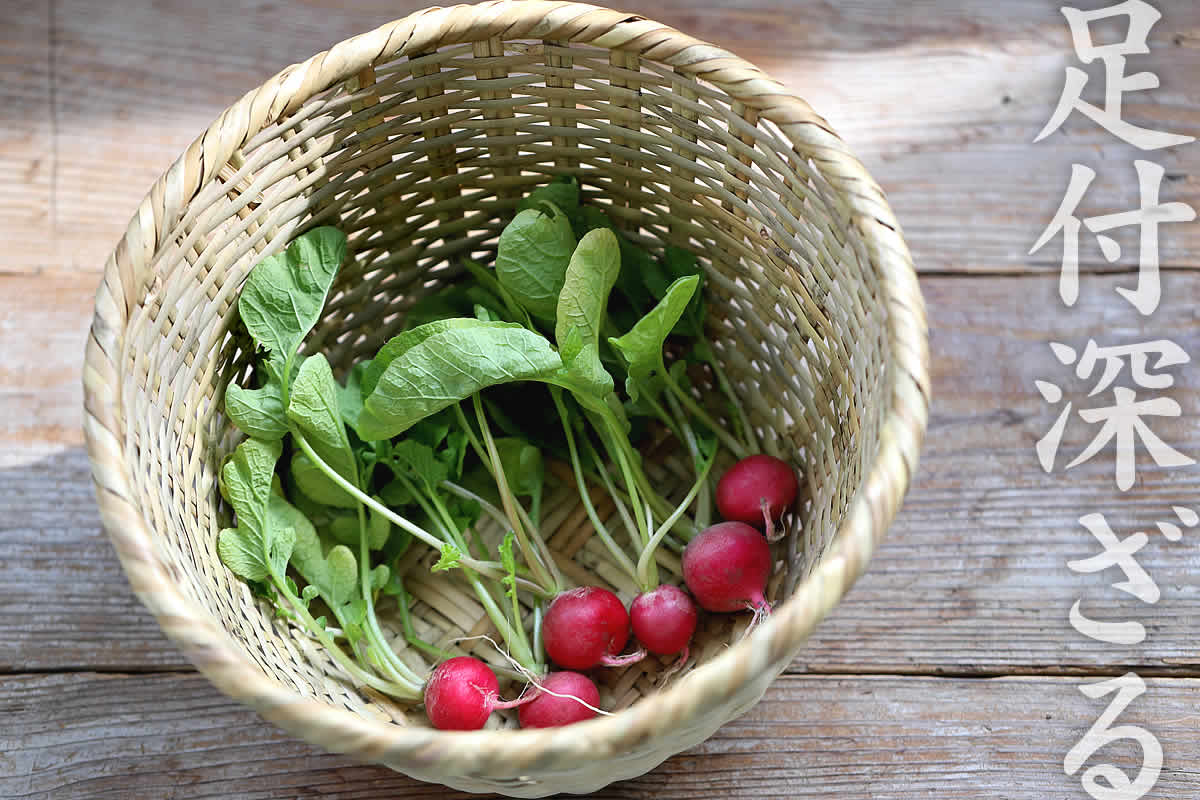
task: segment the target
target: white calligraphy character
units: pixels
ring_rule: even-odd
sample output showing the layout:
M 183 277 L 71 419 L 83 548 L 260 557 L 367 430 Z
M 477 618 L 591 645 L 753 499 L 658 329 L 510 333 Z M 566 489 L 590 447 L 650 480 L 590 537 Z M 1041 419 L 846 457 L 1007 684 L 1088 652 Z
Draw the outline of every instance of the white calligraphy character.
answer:
M 1103 109 L 1083 100 L 1082 93 L 1088 81 L 1087 73 L 1076 67 L 1067 67 L 1064 89 L 1054 113 L 1033 142 L 1040 141 L 1059 129 L 1072 111 L 1078 111 L 1123 140 L 1143 150 L 1154 150 L 1192 142 L 1196 137 L 1173 134 L 1140 127 L 1124 121 L 1121 116 L 1124 93 L 1159 88 L 1160 82 L 1157 75 L 1149 71 L 1125 75 L 1126 56 L 1149 54 L 1147 40 L 1151 29 L 1162 17 L 1161 13 L 1143 0 L 1127 0 L 1114 6 L 1088 12 L 1070 7 L 1060 9 L 1070 26 L 1075 52 L 1082 63 L 1089 64 L 1098 59 L 1103 62 L 1105 70 L 1105 99 Z M 1122 16 L 1128 17 L 1129 26 L 1124 40 L 1113 44 L 1097 45 L 1092 40 L 1090 22 Z
M 1120 288 L 1115 289 L 1143 315 L 1154 313 L 1161 299 L 1160 264 L 1158 226 L 1164 223 L 1194 221 L 1197 212 L 1189 205 L 1181 202 L 1160 203 L 1159 194 L 1165 169 L 1151 162 L 1137 159 L 1135 166 L 1139 180 L 1140 204 L 1136 210 L 1091 217 L 1081 221 L 1074 215 L 1096 173 L 1085 165 L 1073 164 L 1070 182 L 1063 200 L 1051 221 L 1028 253 L 1032 256 L 1061 232 L 1064 238 L 1059 287 L 1060 297 L 1067 306 L 1073 306 L 1078 297 L 1079 234 L 1082 226 L 1095 233 L 1103 255 L 1110 262 L 1116 261 L 1121 253 L 1119 243 L 1102 233 L 1119 227 L 1140 226 L 1138 283 L 1136 290 Z
M 1136 442 L 1141 441 L 1158 466 L 1173 467 L 1194 464 L 1195 460 L 1178 452 L 1155 434 L 1143 418 L 1156 416 L 1177 417 L 1181 415 L 1180 405 L 1173 398 L 1161 397 L 1138 401 L 1134 389 L 1119 386 L 1111 390 L 1115 401 L 1111 406 L 1083 409 L 1077 413 L 1085 422 L 1103 425 L 1096 437 L 1066 468 L 1070 469 L 1088 461 L 1110 442 L 1116 442 L 1116 479 L 1118 488 L 1124 491 L 1132 487 L 1135 477 Z M 1156 371 L 1186 363 L 1191 359 L 1182 348 L 1166 339 L 1121 346 L 1101 347 L 1090 339 L 1081 357 L 1074 349 L 1062 343 L 1052 343 L 1051 347 L 1057 359 L 1065 366 L 1077 362 L 1076 374 L 1080 379 L 1090 380 L 1098 365 L 1103 364 L 1103 371 L 1089 395 L 1093 396 L 1111 387 L 1127 362 L 1133 382 L 1141 389 L 1158 390 L 1172 387 L 1174 380 L 1171 375 Z M 1045 472 L 1051 472 L 1073 405 L 1069 401 L 1050 430 L 1035 446 L 1039 460 Z M 1037 380 L 1036 385 L 1046 402 L 1057 403 L 1064 397 L 1059 385 Z

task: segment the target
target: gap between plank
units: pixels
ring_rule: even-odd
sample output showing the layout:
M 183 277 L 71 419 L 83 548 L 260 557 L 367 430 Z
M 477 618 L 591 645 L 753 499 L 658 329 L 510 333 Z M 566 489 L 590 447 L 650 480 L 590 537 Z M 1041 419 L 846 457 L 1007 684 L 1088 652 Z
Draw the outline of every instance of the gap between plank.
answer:
M 787 667 L 781 675 L 796 677 L 847 678 L 859 677 L 884 678 L 930 678 L 952 680 L 986 680 L 1000 678 L 1094 678 L 1117 677 L 1132 671 L 1144 678 L 1200 679 L 1200 667 L 1163 667 L 1132 664 L 1087 667 L 1076 665 L 1059 665 L 1047 667 L 1020 667 L 1008 670 L 935 669 L 898 670 L 894 668 L 875 670 L 867 668 L 852 671 L 847 670 Z M 0 677 L 43 676 L 66 674 L 88 674 L 118 677 L 152 677 L 158 675 L 200 675 L 194 667 L 125 666 L 118 668 L 69 666 L 26 669 L 0 669 Z

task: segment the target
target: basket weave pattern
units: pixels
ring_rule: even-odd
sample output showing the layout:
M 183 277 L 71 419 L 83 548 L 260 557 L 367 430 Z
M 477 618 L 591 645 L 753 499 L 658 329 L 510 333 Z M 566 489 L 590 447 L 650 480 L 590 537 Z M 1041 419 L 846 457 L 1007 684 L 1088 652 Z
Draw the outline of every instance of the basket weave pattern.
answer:
M 915 466 L 929 403 L 924 309 L 907 249 L 880 190 L 824 121 L 777 82 L 727 52 L 643 18 L 578 3 L 502 1 L 421 12 L 344 42 L 276 76 L 225 111 L 152 188 L 106 267 L 87 350 L 85 427 L 102 516 L 135 591 L 192 661 L 222 690 L 309 741 L 455 787 L 525 796 L 588 791 L 642 773 L 751 707 L 862 570 L 897 509 Z M 252 354 L 234 322 L 236 293 L 252 265 L 310 226 L 333 223 L 347 233 L 355 259 L 340 272 L 324 317 L 307 345 L 344 370 L 402 328 L 405 307 L 457 277 L 459 258 L 491 259 L 499 232 L 524 192 L 556 175 L 577 175 L 587 201 L 599 203 L 629 236 L 652 249 L 671 242 L 699 253 L 707 273 L 715 348 L 770 453 L 792 459 L 804 472 L 801 525 L 784 541 L 770 592 L 777 613 L 743 640 L 744 620 L 709 619 L 697 637 L 693 670 L 660 689 L 660 661 L 604 673 L 601 700 L 620 714 L 557 731 L 494 730 L 454 735 L 430 730 L 421 713 L 350 686 L 313 643 L 272 618 L 216 557 L 216 533 L 230 521 L 216 490 L 216 470 L 239 437 L 221 413 L 219 399 L 229 381 L 244 381 Z M 491 630 L 472 595 L 426 570 L 432 556 L 415 548 L 408 557 L 418 633 L 442 645 Z M 566 491 L 547 500 L 544 531 L 568 578 L 583 583 L 606 582 L 629 600 L 634 590 L 594 543 L 584 512 Z M 686 469 L 667 451 L 647 466 L 668 493 Z M 458 647 L 496 662 L 491 646 L 476 638 Z M 664 579 L 679 575 L 678 558 L 663 551 Z M 512 725 L 495 714 L 494 729 Z

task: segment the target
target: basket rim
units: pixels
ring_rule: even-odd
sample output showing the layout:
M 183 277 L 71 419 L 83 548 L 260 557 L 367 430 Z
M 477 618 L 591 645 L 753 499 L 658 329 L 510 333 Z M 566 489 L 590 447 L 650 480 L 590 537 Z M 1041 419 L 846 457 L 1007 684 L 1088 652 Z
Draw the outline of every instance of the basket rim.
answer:
M 598 757 L 617 755 L 650 737 L 669 737 L 689 721 L 728 702 L 750 678 L 773 678 L 787 666 L 807 637 L 862 572 L 897 511 L 914 472 L 927 421 L 930 393 L 927 323 L 916 274 L 898 224 L 880 188 L 825 121 L 783 85 L 736 55 L 641 16 L 582 3 L 547 0 L 495 0 L 479 4 L 425 9 L 339 43 L 301 63 L 287 67 L 223 111 L 152 186 L 105 266 L 86 349 L 84 369 L 84 432 L 103 527 L 113 543 L 132 588 L 169 637 L 221 692 L 250 706 L 283 729 L 328 749 L 433 774 L 469 776 L 484 780 L 521 769 L 564 769 Z M 245 141 L 300 107 L 308 98 L 382 60 L 495 36 L 563 40 L 632 52 L 705 80 L 775 124 L 804 158 L 812 158 L 844 202 L 880 274 L 891 349 L 888 408 L 879 431 L 878 448 L 824 557 L 788 600 L 746 638 L 669 687 L 617 713 L 560 729 L 451 732 L 399 726 L 305 697 L 267 675 L 237 649 L 227 631 L 188 601 L 154 554 L 153 536 L 135 501 L 125 456 L 120 357 L 126 323 L 148 278 L 153 255 L 193 197 Z

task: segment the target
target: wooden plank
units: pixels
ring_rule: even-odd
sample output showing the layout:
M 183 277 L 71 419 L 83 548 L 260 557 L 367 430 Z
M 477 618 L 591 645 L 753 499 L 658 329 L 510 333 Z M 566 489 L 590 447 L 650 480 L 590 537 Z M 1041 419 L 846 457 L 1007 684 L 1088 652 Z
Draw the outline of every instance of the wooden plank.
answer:
M 51 204 L 54 164 L 51 81 L 49 4 L 38 0 L 13 0 L 5 4 L 4 23 L 0 28 L 0 197 L 0 242 L 4 242 L 4 252 L 0 259 L 0 271 L 25 270 L 44 266 L 53 251 L 51 233 Z
M 364 11 L 323 0 L 296 9 L 248 0 L 224 4 L 220 13 L 184 0 L 59 0 L 57 37 L 60 176 L 59 214 L 72 222 L 58 231 L 56 263 L 66 269 L 99 271 L 150 186 L 227 106 L 289 64 L 303 60 L 341 40 L 428 5 L 417 0 L 404 0 Z
M 786 0 L 758 0 L 733 4 L 638 1 L 623 6 L 710 40 L 758 64 L 811 102 L 841 133 L 888 192 L 921 269 L 932 272 L 1045 270 L 1061 259 L 1053 244 L 1031 258 L 1026 254 L 1064 195 L 1072 161 L 1094 166 L 1099 176 L 1079 211 L 1084 216 L 1130 210 L 1138 201 L 1133 159 L 1146 156 L 1169 171 L 1162 199 L 1200 205 L 1200 144 L 1144 155 L 1076 114 L 1060 133 L 1037 145 L 1030 144 L 1058 101 L 1066 64 L 1075 62 L 1065 21 L 1054 4 L 1028 0 L 1000 5 L 979 0 L 959 4 L 935 0 L 910 4 L 902 15 L 876 0 L 831 4 L 805 3 L 801 14 Z M 36 245 L 27 262 L 98 271 L 149 185 L 222 109 L 285 65 L 425 5 L 421 2 L 355 4 L 351 10 L 329 0 L 307 2 L 305 13 L 281 13 L 272 5 L 244 0 L 215 16 L 186 1 L 115 0 L 63 0 L 56 37 L 59 186 L 57 215 L 64 221 L 55 244 Z M 1128 122 L 1200 135 L 1200 86 L 1189 79 L 1200 67 L 1200 47 L 1191 32 L 1200 24 L 1200 8 L 1183 1 L 1163 4 L 1164 19 L 1153 32 L 1150 55 L 1131 58 L 1130 67 L 1158 73 L 1163 88 L 1128 95 L 1124 105 Z M 1162 264 L 1195 268 L 1200 225 L 1166 225 L 1161 232 Z M 1110 269 L 1090 236 L 1085 236 L 1082 259 L 1096 269 Z M 1136 238 L 1122 233 L 1121 269 L 1137 264 Z M 1098 73 L 1089 89 L 1089 100 L 1103 91 Z
M 0 539 L 4 544 L 4 557 L 0 566 L 0 605 L 10 610 L 0 623 L 0 673 L 75 668 L 140 670 L 190 667 L 133 594 L 109 542 L 100 527 L 88 462 L 81 448 L 31 445 L 0 450 Z
M 1134 160 L 1143 157 L 1167 169 L 1162 198 L 1200 207 L 1200 145 L 1192 144 L 1145 154 L 1076 113 L 1059 132 L 1037 144 L 1032 144 L 1059 101 L 1067 65 L 1082 67 L 1073 50 L 1068 26 L 1057 4 L 1026 0 L 1000 4 L 979 0 L 951 4 L 937 0 L 907 4 L 903 15 L 870 0 L 848 3 L 805 5 L 805 13 L 785 16 L 762 10 L 752 14 L 759 37 L 741 39 L 745 26 L 695 13 L 697 29 L 753 60 L 810 102 L 847 141 L 889 195 L 920 270 L 932 272 L 1000 272 L 1056 269 L 1062 258 L 1058 241 L 1032 256 L 1027 253 L 1059 206 L 1068 185 L 1072 162 L 1091 166 L 1098 176 L 1078 209 L 1081 218 L 1138 208 Z M 1164 16 L 1149 38 L 1149 55 L 1130 57 L 1129 71 L 1149 70 L 1160 76 L 1161 88 L 1126 94 L 1122 118 L 1137 125 L 1200 137 L 1200 88 L 1189 78 L 1200 70 L 1200 48 L 1190 33 L 1200 22 L 1200 7 L 1188 2 L 1157 3 Z M 1163 226 L 1160 251 L 1161 264 L 1195 268 L 1200 225 Z M 1121 234 L 1122 255 L 1113 266 L 1101 254 L 1093 236 L 1084 233 L 1081 260 L 1092 269 L 1126 268 L 1138 264 L 1137 235 Z M 1085 99 L 1103 105 L 1103 72 L 1094 63 Z M 1102 26 L 1112 42 L 1125 34 Z M 794 35 L 774 33 L 780 25 Z
M 1089 336 L 1106 345 L 1169 337 L 1190 353 L 1200 353 L 1200 274 L 1166 274 L 1163 307 L 1147 322 L 1113 292 L 1115 286 L 1132 285 L 1134 276 L 1086 276 L 1076 309 L 1063 309 L 1052 277 L 932 278 L 923 281 L 931 322 L 934 407 L 922 463 L 904 508 L 866 575 L 804 649 L 795 668 L 824 672 L 984 673 L 1110 669 L 1133 663 L 1161 673 L 1200 675 L 1193 620 L 1200 618 L 1200 597 L 1193 589 L 1200 558 L 1188 543 L 1199 531 L 1172 545 L 1156 534 L 1137 558 L 1162 589 L 1161 601 L 1151 607 L 1112 589 L 1113 571 L 1085 577 L 1070 571 L 1065 562 L 1094 554 L 1097 546 L 1077 518 L 1103 511 L 1121 536 L 1170 518 L 1171 505 L 1193 503 L 1200 491 L 1197 468 L 1158 470 L 1143 460 L 1139 484 L 1124 495 L 1115 488 L 1112 447 L 1081 468 L 1047 477 L 1037 462 L 1033 444 L 1050 428 L 1059 409 L 1043 403 L 1033 388 L 1035 379 L 1058 381 L 1077 404 L 1090 388 L 1054 361 L 1046 342 L 1059 340 L 1082 351 Z M 22 557 L 0 560 L 0 600 L 37 607 L 38 616 L 0 615 L 0 669 L 92 668 L 131 669 L 183 663 L 132 597 L 96 520 L 78 428 L 67 425 L 80 411 L 75 385 L 83 352 L 72 344 L 80 312 L 69 312 L 72 278 L 0 277 L 0 303 L 6 312 L 4 351 L 24 367 L 6 377 L 3 385 L 26 387 L 26 395 L 8 402 L 0 416 L 0 484 L 20 491 L 1 493 L 4 537 Z M 1180 403 L 1184 416 L 1151 423 L 1163 440 L 1194 458 L 1200 454 L 1196 365 L 1186 366 L 1167 395 Z M 1145 643 L 1127 648 L 1090 641 L 1070 628 L 1066 614 L 1077 597 L 1089 615 L 1108 621 L 1140 619 L 1150 632 Z M 1080 452 L 1096 431 L 1077 419 L 1068 428 L 1060 465 Z M 39 330 L 46 305 L 36 293 L 63 298 L 65 309 Z M 25 348 L 29 334 L 59 345 Z
M 1086 797 L 1076 777 L 1065 776 L 1062 759 L 1106 708 L 1111 697 L 1092 702 L 1080 693 L 1076 679 L 1006 679 L 984 680 L 876 677 L 836 678 L 791 676 L 779 679 L 758 706 L 699 746 L 673 758 L 642 778 L 613 785 L 593 795 L 599 798 L 781 797 L 809 797 L 870 798 L 996 798 L 999 785 L 1006 800 Z M 83 674 L 11 677 L 0 683 L 0 704 L 6 722 L 0 732 L 0 796 L 25 800 L 146 796 L 176 799 L 310 797 L 335 798 L 465 798 L 473 796 L 418 782 L 379 767 L 359 765 L 296 741 L 220 695 L 198 675 L 110 676 Z M 1146 693 L 1133 701 L 1118 721 L 1144 727 L 1162 743 L 1164 767 L 1153 796 L 1192 797 L 1200 790 L 1200 774 L 1190 767 L 1200 756 L 1200 741 L 1195 734 L 1195 698 L 1200 682 L 1182 679 L 1148 679 Z M 1141 764 L 1140 753 L 1128 741 L 1100 751 L 1087 764 L 1110 763 L 1132 773 Z
M 0 352 L 5 356 L 0 362 L 0 441 L 18 448 L 28 443 L 74 445 L 82 444 L 82 367 L 87 333 L 94 310 L 94 300 L 100 276 L 58 271 L 30 275 L 21 273 L 0 275 Z
M 1174 545 L 1156 532 L 1155 521 L 1172 521 L 1172 505 L 1195 506 L 1200 487 L 1197 467 L 1158 469 L 1139 446 L 1138 481 L 1127 493 L 1116 489 L 1112 443 L 1088 463 L 1066 472 L 1063 467 L 1084 449 L 1099 430 L 1077 418 L 1068 425 L 1056 471 L 1048 476 L 1038 463 L 1034 444 L 1050 429 L 1063 406 L 1045 404 L 1033 386 L 1036 379 L 1058 383 L 1077 408 L 1112 404 L 1111 391 L 1088 402 L 1091 386 L 1055 360 L 1047 343 L 1056 340 L 1083 351 L 1090 337 L 1107 346 L 1168 338 L 1194 357 L 1200 353 L 1200 325 L 1194 310 L 1200 299 L 1200 283 L 1188 273 L 1166 275 L 1163 306 L 1146 321 L 1112 290 L 1134 284 L 1134 276 L 1085 276 L 1076 308 L 1063 308 L 1052 277 L 924 279 L 921 284 L 930 310 L 934 408 L 914 488 L 865 577 L 819 629 L 799 659 L 814 670 L 952 671 L 989 672 L 1115 668 L 1131 663 L 1193 674 L 1200 662 L 1189 630 L 1200 611 L 1194 589 L 1198 560 L 1195 529 Z M 1136 557 L 1162 590 L 1159 602 L 1149 606 L 1110 587 L 1124 577 L 1115 569 L 1092 575 L 1074 574 L 1066 562 L 1100 553 L 1099 545 L 1077 520 L 1088 513 L 1104 513 L 1120 537 L 1145 529 L 1152 538 Z M 1138 392 L 1141 399 L 1162 395 L 1180 403 L 1181 418 L 1148 418 L 1151 429 L 1169 445 L 1200 459 L 1198 375 L 1195 362 L 1173 370 L 1176 386 L 1163 392 Z M 1068 612 L 1077 598 L 1088 616 L 1108 621 L 1139 620 L 1148 628 L 1147 641 L 1127 648 L 1108 645 L 1080 636 L 1068 623 Z

